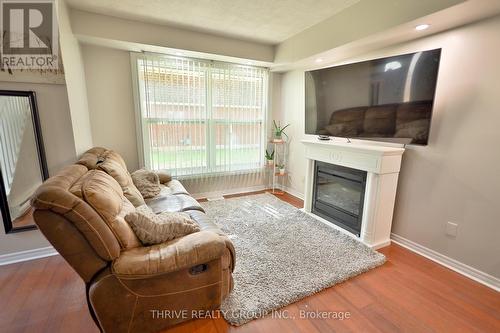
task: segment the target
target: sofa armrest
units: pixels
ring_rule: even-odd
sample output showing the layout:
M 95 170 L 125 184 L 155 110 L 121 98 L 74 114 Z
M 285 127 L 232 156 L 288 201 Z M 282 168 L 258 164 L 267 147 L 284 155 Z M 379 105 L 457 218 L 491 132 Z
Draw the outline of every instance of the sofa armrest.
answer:
M 168 242 L 147 247 L 139 247 L 122 252 L 120 256 L 112 262 L 112 270 L 115 275 L 123 277 L 143 277 L 168 273 L 205 263 L 218 258 L 222 257 L 225 251 L 227 238 L 208 231 L 200 231 Z

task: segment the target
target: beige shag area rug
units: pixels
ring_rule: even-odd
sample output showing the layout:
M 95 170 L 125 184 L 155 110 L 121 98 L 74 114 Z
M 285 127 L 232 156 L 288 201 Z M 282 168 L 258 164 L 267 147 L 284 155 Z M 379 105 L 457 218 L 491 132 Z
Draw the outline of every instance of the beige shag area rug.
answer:
M 285 306 L 385 263 L 385 256 L 373 250 L 354 239 L 328 226 L 278 198 L 268 193 L 201 203 L 208 215 L 233 241 L 236 251 L 236 265 L 234 273 L 235 288 L 221 306 L 222 315 L 231 325 L 240 325 L 270 313 Z

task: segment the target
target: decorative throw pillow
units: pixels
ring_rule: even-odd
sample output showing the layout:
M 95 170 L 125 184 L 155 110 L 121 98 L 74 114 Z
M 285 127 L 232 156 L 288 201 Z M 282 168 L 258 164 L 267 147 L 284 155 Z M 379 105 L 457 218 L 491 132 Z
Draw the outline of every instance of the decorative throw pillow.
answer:
M 137 207 L 135 212 L 130 213 L 125 216 L 125 220 L 130 224 L 136 235 L 144 245 L 151 245 L 158 244 L 196 232 L 200 231 L 200 227 L 193 221 L 187 213 L 179 212 L 164 212 L 156 215 L 146 204 L 141 206 Z
M 134 184 L 145 199 L 154 197 L 158 195 L 161 190 L 159 178 L 157 174 L 153 172 L 143 169 L 141 169 L 136 171 L 131 174 L 132 180 Z
M 163 184 L 165 184 L 171 181 L 172 180 L 172 176 L 166 172 L 158 171 L 155 173 L 158 175 L 160 183 Z

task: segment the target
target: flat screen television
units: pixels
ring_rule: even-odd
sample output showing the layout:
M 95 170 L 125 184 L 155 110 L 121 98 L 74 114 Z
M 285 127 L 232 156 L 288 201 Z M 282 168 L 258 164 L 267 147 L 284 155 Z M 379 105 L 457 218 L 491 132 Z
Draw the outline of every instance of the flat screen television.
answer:
M 428 140 L 440 59 L 441 49 L 405 54 L 305 72 L 305 133 L 311 134 L 412 144 L 426 145 Z

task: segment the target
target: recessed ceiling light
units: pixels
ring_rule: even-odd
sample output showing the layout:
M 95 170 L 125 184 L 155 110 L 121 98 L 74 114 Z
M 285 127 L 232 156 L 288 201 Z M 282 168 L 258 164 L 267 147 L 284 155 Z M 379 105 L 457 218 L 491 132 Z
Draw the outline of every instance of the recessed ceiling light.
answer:
M 322 58 L 318 58 L 316 59 L 315 60 L 316 63 L 320 63 L 324 60 Z
M 421 24 L 417 26 L 416 25 L 415 30 L 420 31 L 428 29 L 431 26 L 428 24 Z

